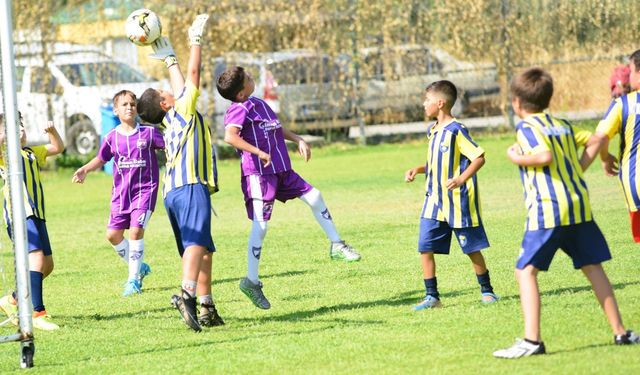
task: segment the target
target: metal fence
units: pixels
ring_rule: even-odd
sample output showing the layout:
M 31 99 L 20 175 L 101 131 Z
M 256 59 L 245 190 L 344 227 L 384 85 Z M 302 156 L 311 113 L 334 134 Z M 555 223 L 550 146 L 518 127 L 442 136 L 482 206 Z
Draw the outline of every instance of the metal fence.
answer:
M 436 79 L 450 79 L 461 91 L 455 113 L 463 118 L 506 115 L 508 111 L 507 83 L 512 75 L 523 68 L 535 65 L 548 69 L 554 77 L 556 90 L 550 110 L 563 112 L 602 113 L 610 101 L 608 78 L 612 69 L 637 48 L 640 19 L 631 16 L 640 12 L 640 4 L 631 0 L 333 0 L 269 0 L 257 2 L 218 1 L 73 1 L 14 1 L 17 28 L 16 43 L 36 48 L 29 40 L 55 47 L 41 48 L 40 58 L 51 61 L 66 43 L 80 44 L 107 56 L 114 61 L 139 70 L 158 81 L 144 80 L 140 83 L 162 85 L 166 74 L 162 65 L 145 57 L 151 49 L 134 47 L 124 36 L 124 19 L 134 9 L 145 7 L 155 11 L 163 22 L 163 34 L 170 38 L 183 66 L 187 59 L 186 30 L 197 13 L 206 12 L 211 15 L 204 44 L 202 84 L 204 94 L 200 109 L 208 115 L 212 127 L 221 128 L 222 115 L 228 104 L 215 92 L 215 78 L 228 65 L 243 65 L 253 73 L 257 83 L 255 95 L 269 99 L 284 123 L 298 131 L 330 135 L 343 134 L 348 126 L 421 121 L 423 116 L 421 106 L 424 87 Z M 44 108 L 49 108 L 48 116 L 58 117 L 67 130 L 80 121 L 96 126 L 96 114 L 81 113 L 70 104 L 58 100 L 69 88 L 60 89 L 59 81 L 43 85 Z M 98 111 L 101 102 L 90 104 Z M 118 76 L 113 72 L 103 77 Z

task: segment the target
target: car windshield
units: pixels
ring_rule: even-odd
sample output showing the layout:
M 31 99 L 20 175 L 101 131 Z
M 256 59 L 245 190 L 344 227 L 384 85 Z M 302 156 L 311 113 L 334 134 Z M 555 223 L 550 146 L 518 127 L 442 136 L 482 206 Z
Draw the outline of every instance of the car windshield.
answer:
M 99 62 L 95 63 L 85 63 L 60 65 L 59 68 L 73 86 L 88 86 L 111 85 L 127 83 L 137 83 L 148 82 L 151 80 L 142 73 L 135 70 L 123 63 L 113 62 Z

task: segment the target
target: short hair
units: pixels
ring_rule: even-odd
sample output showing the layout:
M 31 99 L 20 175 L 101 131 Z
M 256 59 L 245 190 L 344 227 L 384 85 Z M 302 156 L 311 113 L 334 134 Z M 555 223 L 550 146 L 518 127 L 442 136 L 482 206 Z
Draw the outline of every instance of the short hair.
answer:
M 451 82 L 447 80 L 442 80 L 433 82 L 426 87 L 425 93 L 432 92 L 437 93 L 443 95 L 449 108 L 452 108 L 455 103 L 457 99 L 457 89 L 455 85 Z
M 122 90 L 118 92 L 113 96 L 113 105 L 115 106 L 121 97 L 128 96 L 130 96 L 135 102 L 137 99 L 135 93 L 131 92 L 133 91 L 126 90 Z
M 635 68 L 635 71 L 640 71 L 640 50 L 637 50 L 631 54 L 629 58 L 630 62 L 632 62 Z
M 553 80 L 550 74 L 541 68 L 536 67 L 525 70 L 511 79 L 510 88 L 511 94 L 519 99 L 521 107 L 528 112 L 540 112 L 548 108 L 553 92 Z
M 4 113 L 0 113 L 0 126 L 4 125 L 4 120 L 5 116 Z M 18 117 L 18 119 L 22 118 L 22 115 L 20 111 L 17 111 Z
M 239 66 L 235 66 L 227 69 L 218 77 L 216 87 L 221 96 L 230 101 L 237 102 L 236 96 L 244 87 L 245 73 L 244 68 Z
M 167 112 L 163 110 L 160 104 L 162 102 L 162 98 L 156 89 L 150 88 L 144 91 L 137 103 L 137 111 L 140 118 L 145 122 L 152 124 L 160 124 Z

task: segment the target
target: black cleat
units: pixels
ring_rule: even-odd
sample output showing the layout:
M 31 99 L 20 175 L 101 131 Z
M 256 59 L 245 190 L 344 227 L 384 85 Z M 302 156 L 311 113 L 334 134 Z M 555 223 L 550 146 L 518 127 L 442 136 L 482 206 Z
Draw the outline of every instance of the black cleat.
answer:
M 200 313 L 198 321 L 201 326 L 209 327 L 220 326 L 225 324 L 223 320 L 219 315 L 216 309 L 215 304 L 204 304 L 204 303 L 200 305 Z
M 171 301 L 172 305 L 179 311 L 185 323 L 192 329 L 197 332 L 200 332 L 202 329 L 197 319 L 196 301 L 196 297 L 191 297 L 186 291 L 182 290 L 181 296 L 175 295 L 172 296 Z
M 615 335 L 614 337 L 614 341 L 616 345 L 625 345 L 640 344 L 640 336 L 635 333 L 635 332 L 631 330 L 627 330 L 625 334 L 621 335 Z

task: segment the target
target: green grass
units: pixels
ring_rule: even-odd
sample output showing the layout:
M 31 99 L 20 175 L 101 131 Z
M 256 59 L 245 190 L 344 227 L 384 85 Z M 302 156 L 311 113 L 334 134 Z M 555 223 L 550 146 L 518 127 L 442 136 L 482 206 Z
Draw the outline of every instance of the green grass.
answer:
M 46 308 L 63 328 L 56 332 L 36 332 L 36 367 L 29 373 L 151 373 L 457 373 L 611 373 L 640 371 L 640 347 L 613 347 L 611 331 L 584 277 L 564 254 L 557 256 L 549 272 L 540 274 L 543 305 L 541 330 L 550 355 L 513 361 L 493 360 L 491 351 L 510 345 L 522 332 L 521 312 L 513 269 L 523 232 L 525 212 L 517 169 L 506 160 L 505 150 L 513 140 L 512 135 L 476 137 L 487 152 L 487 163 L 480 173 L 481 196 L 485 226 L 492 246 L 485 254 L 495 289 L 503 300 L 492 306 L 480 305 L 478 287 L 469 261 L 454 243 L 451 256 L 437 256 L 439 283 L 444 309 L 412 313 L 411 308 L 424 294 L 416 246 L 419 214 L 423 197 L 423 182 L 403 183 L 404 171 L 425 161 L 425 143 L 419 142 L 361 147 L 343 145 L 316 149 L 308 165 L 293 155 L 295 169 L 322 192 L 342 236 L 362 252 L 363 260 L 356 264 L 333 263 L 328 256 L 328 242 L 306 206 L 300 200 L 276 205 L 264 246 L 260 273 L 273 309 L 266 311 L 256 309 L 238 289 L 239 278 L 245 274 L 246 245 L 249 228 L 240 191 L 238 160 L 225 160 L 220 164 L 221 190 L 212 200 L 220 217 L 213 220 L 213 235 L 218 251 L 214 258 L 214 298 L 227 325 L 196 334 L 188 330 L 168 303 L 180 282 L 180 263 L 162 202 L 154 215 L 146 235 L 146 259 L 154 271 L 145 281 L 144 294 L 127 298 L 120 297 L 127 270 L 103 237 L 108 213 L 111 177 L 100 173 L 90 175 L 83 186 L 70 184 L 72 170 L 45 174 L 49 234 L 53 244 L 56 269 L 45 283 Z M 597 164 L 587 174 L 595 216 L 611 247 L 614 259 L 604 265 L 615 288 L 626 325 L 640 329 L 640 248 L 631 241 L 626 209 L 616 179 L 605 178 Z M 0 373 L 19 372 L 18 343 L 0 345 Z M 7 237 L 2 235 L 1 264 L 7 272 L 13 264 Z M 12 276 L 5 272 L 3 291 L 10 290 Z M 13 333 L 14 328 L 2 327 L 0 334 Z

